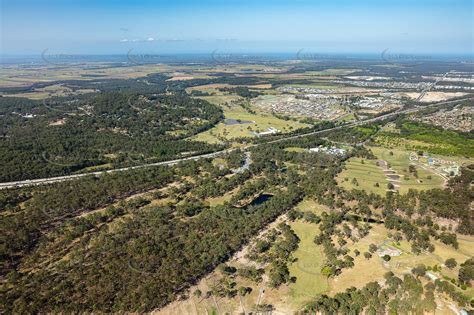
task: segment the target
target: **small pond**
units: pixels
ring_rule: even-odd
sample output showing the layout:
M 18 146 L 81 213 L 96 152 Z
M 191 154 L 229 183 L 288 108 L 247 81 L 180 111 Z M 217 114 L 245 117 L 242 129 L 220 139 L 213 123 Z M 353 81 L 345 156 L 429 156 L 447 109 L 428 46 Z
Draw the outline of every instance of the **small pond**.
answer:
M 244 120 L 229 118 L 227 118 L 224 120 L 224 124 L 227 125 L 231 125 L 246 124 L 250 124 L 255 122 L 252 121 Z
M 261 194 L 250 203 L 249 206 L 256 206 L 261 204 L 267 201 L 273 197 L 273 195 L 271 194 Z

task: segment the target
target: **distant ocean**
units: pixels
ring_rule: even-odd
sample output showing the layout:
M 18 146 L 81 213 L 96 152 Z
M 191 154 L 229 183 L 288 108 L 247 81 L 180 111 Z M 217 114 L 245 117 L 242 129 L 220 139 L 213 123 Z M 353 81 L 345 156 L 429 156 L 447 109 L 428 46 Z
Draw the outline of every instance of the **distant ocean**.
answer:
M 131 57 L 138 58 L 145 63 L 174 62 L 208 62 L 217 59 L 223 59 L 237 62 L 297 60 L 382 60 L 381 53 L 355 53 L 329 52 L 319 52 L 315 53 L 310 51 L 286 52 L 246 52 L 238 51 L 234 52 L 230 51 L 215 51 L 206 53 L 201 52 L 197 53 L 167 53 L 161 54 L 141 52 Z M 130 63 L 130 56 L 126 54 L 121 54 L 85 55 L 53 55 L 48 57 L 63 64 L 70 63 L 85 63 L 102 62 L 122 64 L 125 66 Z M 0 64 L 9 65 L 7 64 L 39 65 L 48 63 L 45 57 L 41 54 L 35 55 L 0 55 Z M 445 61 L 474 62 L 474 54 L 434 54 L 424 53 L 422 54 L 406 54 L 404 55 L 415 57 L 420 56 L 421 61 L 423 57 L 430 56 L 423 61 Z M 389 53 L 403 55 L 404 53 Z

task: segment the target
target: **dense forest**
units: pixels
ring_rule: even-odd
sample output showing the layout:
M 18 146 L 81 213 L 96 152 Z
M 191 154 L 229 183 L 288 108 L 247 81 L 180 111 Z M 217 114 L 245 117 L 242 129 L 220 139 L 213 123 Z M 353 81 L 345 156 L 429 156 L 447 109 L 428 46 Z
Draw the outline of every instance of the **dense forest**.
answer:
M 6 88 L 1 91 L 13 93 L 26 92 L 56 84 L 65 85 L 73 91 L 80 89 L 88 89 L 101 92 L 50 98 L 40 101 L 17 97 L 0 97 L 0 119 L 2 123 L 0 130 L 0 181 L 12 181 L 64 175 L 137 164 L 149 163 L 172 159 L 192 154 L 199 154 L 220 150 L 222 146 L 184 140 L 188 137 L 211 128 L 223 118 L 221 108 L 203 100 L 192 98 L 183 91 L 187 88 L 200 85 L 217 83 L 234 85 L 247 84 L 278 83 L 270 80 L 224 73 L 217 73 L 215 78 L 178 81 L 169 81 L 169 76 L 162 74 L 151 74 L 139 79 L 113 79 L 67 80 L 59 82 L 38 83 L 29 87 L 10 89 Z M 247 98 L 259 95 L 245 87 L 235 87 L 227 90 Z M 315 130 L 331 127 L 332 123 L 322 122 L 313 129 Z
M 219 146 L 183 140 L 188 137 L 212 127 L 223 118 L 221 108 L 202 100 L 192 99 L 183 94 L 159 95 L 146 96 L 119 92 L 112 92 L 73 98 L 67 97 L 47 100 L 42 102 L 23 99 L 4 97 L 0 98 L 0 115 L 2 122 L 0 133 L 0 181 L 9 181 L 69 174 L 79 171 L 93 170 L 98 166 L 108 168 L 172 159 L 181 156 L 218 150 Z
M 399 133 L 387 132 L 380 132 L 380 143 L 400 144 L 404 145 L 414 150 L 426 150 L 429 146 L 429 151 L 434 154 L 449 155 L 455 155 L 467 157 L 474 157 L 474 136 L 472 132 L 468 133 L 463 133 L 444 129 L 444 128 L 417 122 L 409 121 L 405 119 L 397 119 L 396 126 L 400 131 Z M 422 146 L 418 144 L 423 144 Z
M 87 212 L 96 207 L 107 205 L 123 191 L 130 190 L 127 181 L 113 189 L 109 186 L 111 178 L 100 177 L 95 185 L 90 185 L 90 179 L 81 179 L 67 188 L 57 185 L 58 193 L 49 190 L 29 196 L 26 213 L 15 213 L 19 210 L 16 205 L 22 194 L 18 193 L 17 200 L 6 200 L 13 223 L 24 220 L 29 211 L 36 212 L 47 218 L 39 222 L 39 226 L 32 227 L 32 239 L 21 248 L 28 247 L 37 253 L 22 259 L 23 269 L 8 272 L 7 277 L 11 282 L 7 295 L 9 311 L 84 311 L 83 303 L 87 301 L 89 311 L 111 311 L 123 309 L 148 311 L 172 301 L 178 293 L 225 260 L 257 231 L 296 204 L 302 197 L 301 190 L 294 185 L 263 204 L 238 207 L 228 204 L 211 208 L 201 207 L 201 211 L 192 212 L 184 211 L 183 205 L 147 206 L 146 202 L 134 206 L 127 203 L 117 207 L 108 207 L 106 212 L 98 216 L 93 214 L 88 216 L 86 221 L 77 218 L 78 211 Z M 67 245 L 77 237 L 81 241 L 74 246 L 66 263 L 56 262 L 38 272 L 24 272 L 41 261 L 49 261 L 43 254 Z M 143 189 L 157 188 L 174 178 L 172 173 L 166 174 L 155 172 L 142 172 L 137 178 Z M 211 170 L 219 179 L 226 175 L 210 164 L 190 162 L 199 168 L 181 167 L 174 172 L 198 176 L 204 169 Z M 120 217 L 124 218 L 113 229 L 96 227 Z M 46 212 L 63 198 L 69 205 L 56 206 L 65 209 L 52 213 Z M 86 205 L 81 197 L 74 197 L 80 189 L 87 189 L 79 195 L 84 196 L 89 191 L 90 196 Z M 25 227 L 16 225 L 6 227 L 12 234 L 22 228 L 25 233 Z M 12 248 L 10 253 L 3 253 L 1 257 L 14 256 L 18 249 Z M 173 194 L 178 199 L 188 188 L 183 191 L 174 190 Z M 89 239 L 87 231 L 96 230 L 94 237 Z M 135 291 L 138 295 L 131 295 L 130 291 Z M 187 203 L 196 203 L 191 198 Z M 95 280 L 100 275 L 101 281 Z M 274 178 L 276 182 L 283 179 Z M 256 169 L 251 172 L 261 172 Z
M 222 168 L 211 160 L 187 161 L 172 167 L 156 167 L 81 179 L 45 186 L 1 191 L 2 218 L 2 272 L 4 299 L 3 312 L 77 312 L 149 311 L 161 307 L 187 293 L 187 289 L 228 259 L 259 231 L 284 212 L 292 220 L 300 218 L 319 225 L 320 234 L 313 241 L 323 246 L 326 262 L 321 271 L 328 277 L 335 277 L 353 267 L 354 255 L 344 246 L 348 241 L 355 242 L 367 235 L 373 223 L 382 224 L 398 239 L 409 240 L 414 254 L 434 250 L 430 240 L 436 239 L 456 249 L 457 241 L 455 232 L 435 224 L 438 216 L 462 221 L 458 228 L 460 233 L 473 233 L 464 211 L 472 192 L 472 168 L 463 169 L 461 176 L 452 180 L 443 192 L 451 197 L 445 198 L 436 189 L 420 193 L 413 191 L 405 195 L 394 193 L 380 196 L 356 190 L 348 191 L 339 188 L 334 178 L 342 169 L 345 160 L 352 156 L 373 158 L 373 154 L 362 146 L 357 147 L 346 156 L 337 158 L 320 153 L 291 152 L 284 149 L 289 146 L 306 147 L 329 142 L 314 136 L 291 141 L 259 146 L 251 150 L 252 162 L 250 168 L 242 173 L 233 173 L 231 168 L 242 164 L 244 152 L 236 151 L 222 157 L 221 161 L 229 168 Z M 251 259 L 271 263 L 269 285 L 276 287 L 296 280 L 289 277 L 288 266 L 299 240 L 288 226 L 280 225 L 276 233 L 268 234 L 267 240 L 256 244 Z M 415 278 L 393 279 L 396 286 L 375 289 L 388 291 L 382 296 L 370 285 L 361 291 L 350 289 L 347 295 L 363 297 L 363 302 L 345 300 L 346 305 L 336 301 L 339 297 L 320 297 L 309 309 L 330 313 L 338 309 L 403 309 L 403 297 L 393 299 L 406 284 L 418 292 L 419 283 Z M 320 217 L 295 211 L 294 206 L 305 197 L 312 198 L 331 210 Z M 434 287 L 421 291 L 427 304 L 413 304 L 414 308 L 430 309 L 429 297 L 433 289 L 451 293 L 457 302 L 466 304 L 466 298 L 441 281 Z M 219 205 L 211 206 L 205 200 L 232 192 L 232 197 Z M 472 265 L 468 261 L 463 265 L 461 281 L 469 281 Z M 261 270 L 238 270 L 249 277 L 258 278 Z M 258 203 L 251 202 L 263 194 L 271 196 Z M 445 213 L 452 206 L 460 208 L 459 212 Z M 371 248 L 364 256 L 368 257 L 374 253 Z

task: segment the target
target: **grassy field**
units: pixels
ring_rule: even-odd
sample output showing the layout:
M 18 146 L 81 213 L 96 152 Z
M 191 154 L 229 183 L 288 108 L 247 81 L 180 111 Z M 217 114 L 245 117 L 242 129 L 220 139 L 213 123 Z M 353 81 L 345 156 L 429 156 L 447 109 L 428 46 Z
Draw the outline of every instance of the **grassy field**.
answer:
M 289 266 L 290 276 L 297 278 L 296 282 L 289 285 L 289 293 L 291 305 L 297 310 L 316 296 L 329 290 L 327 278 L 320 273 L 325 259 L 321 246 L 316 245 L 313 241 L 315 236 L 319 233 L 318 225 L 298 220 L 289 224 L 300 239 L 299 247 L 292 255 L 298 260 Z M 329 211 L 325 207 L 310 199 L 305 199 L 296 207 L 300 211 L 310 211 L 318 215 L 325 211 Z
M 298 250 L 293 255 L 297 258 L 297 262 L 289 266 L 290 274 L 297 277 L 297 281 L 289 286 L 291 297 L 295 302 L 294 307 L 300 306 L 319 293 L 327 293 L 334 294 L 353 286 L 360 288 L 370 281 L 376 281 L 381 280 L 386 272 L 391 271 L 400 276 L 410 270 L 418 264 L 422 263 L 431 267 L 435 265 L 442 266 L 448 258 L 455 258 L 458 263 L 457 267 L 452 270 L 442 267 L 441 272 L 434 273 L 440 277 L 445 276 L 452 278 L 457 278 L 459 265 L 470 257 L 474 257 L 474 236 L 458 236 L 459 248 L 455 249 L 436 240 L 431 240 L 435 247 L 434 253 L 423 252 L 419 255 L 412 254 L 410 244 L 406 241 L 401 241 L 399 245 L 388 237 L 388 231 L 382 224 L 371 224 L 370 234 L 354 244 L 349 240 L 350 255 L 354 258 L 355 267 L 348 269 L 344 269 L 341 275 L 330 279 L 328 283 L 320 272 L 321 266 L 324 261 L 324 255 L 320 248 L 313 243 L 314 236 L 318 233 L 317 225 L 298 221 L 291 223 L 292 228 L 301 240 Z M 362 254 L 368 250 L 370 244 L 380 245 L 385 244 L 398 249 L 403 253 L 399 257 L 393 257 L 390 262 L 385 262 L 375 253 L 372 258 L 368 260 Z M 327 211 L 325 207 L 312 200 L 305 200 L 296 207 L 301 211 L 311 211 L 319 215 L 323 211 Z M 462 293 L 474 297 L 474 289 L 470 288 Z M 354 254 L 355 248 L 361 253 L 357 258 Z
M 226 107 L 230 106 L 231 102 L 236 101 L 240 99 L 240 97 L 236 95 L 226 95 L 220 94 L 222 95 L 216 95 L 208 96 L 196 97 L 205 100 L 213 104 L 221 106 Z
M 338 119 L 338 121 L 347 122 L 351 121 L 356 120 L 356 118 L 354 114 L 352 113 L 345 115 Z
M 425 170 L 419 166 L 416 166 L 418 178 L 415 178 L 408 170 L 410 163 L 409 157 L 410 151 L 395 149 L 388 149 L 380 147 L 371 147 L 371 149 L 376 156 L 381 159 L 386 161 L 401 177 L 400 190 L 401 193 L 405 193 L 411 188 L 421 190 L 425 190 L 435 188 L 441 188 L 444 182 L 443 178 L 432 171 Z
M 389 149 L 381 147 L 371 147 L 372 152 L 376 155 L 377 160 L 369 160 L 358 158 L 351 158 L 346 163 L 346 170 L 342 171 L 337 178 L 339 185 L 347 189 L 359 189 L 383 195 L 387 192 L 388 179 L 383 172 L 382 164 L 376 161 L 382 160 L 387 162 L 393 171 L 400 177 L 398 181 L 394 181 L 393 183 L 401 193 L 405 193 L 410 189 L 425 190 L 435 188 L 442 188 L 445 179 L 432 170 L 426 169 L 419 165 L 415 165 L 418 174 L 418 178 L 409 172 L 409 166 L 411 162 L 409 158 L 411 152 L 399 149 Z M 357 184 L 353 182 L 353 178 L 356 178 Z M 375 187 L 377 182 L 380 187 Z M 381 166 L 376 166 L 377 162 Z
M 296 277 L 296 282 L 289 285 L 289 292 L 292 304 L 297 308 L 301 307 L 319 294 L 328 291 L 328 283 L 326 277 L 321 274 L 321 269 L 324 263 L 324 255 L 321 246 L 317 246 L 313 241 L 315 236 L 320 232 L 315 224 L 299 221 L 291 222 L 290 226 L 300 239 L 299 247 L 292 255 L 298 260 L 289 266 L 290 276 Z
M 435 246 L 435 251 L 432 253 L 424 252 L 419 255 L 415 255 L 411 253 L 410 244 L 406 241 L 401 241 L 399 245 L 392 242 L 390 245 L 397 248 L 402 251 L 402 255 L 395 257 L 391 260 L 392 265 L 394 265 L 393 269 L 399 273 L 411 268 L 417 264 L 424 264 L 427 266 L 432 266 L 436 265 L 440 266 L 449 258 L 454 258 L 459 264 L 463 262 L 474 255 L 474 237 L 461 236 L 466 238 L 459 240 L 459 249 L 456 249 L 451 246 L 446 245 L 436 240 L 430 240 Z M 456 267 L 453 272 L 447 268 L 442 268 L 441 274 L 446 274 L 456 278 L 459 267 Z
M 401 158 L 406 160 L 410 154 L 416 150 L 411 150 L 396 146 L 392 147 L 376 146 L 378 147 L 370 147 L 374 153 L 377 152 L 382 158 L 388 156 L 390 151 L 399 156 L 398 160 Z M 450 156 L 438 154 L 433 154 L 428 151 L 424 151 L 432 157 L 451 161 L 456 162 L 460 165 L 466 164 L 470 164 L 474 163 L 474 158 L 468 158 L 460 156 Z M 420 141 L 412 140 L 406 140 L 412 142 L 421 143 Z
M 349 269 L 344 269 L 340 275 L 334 278 L 327 279 L 321 273 L 325 258 L 322 248 L 313 242 L 315 236 L 319 231 L 318 225 L 298 220 L 288 223 L 300 239 L 298 249 L 292 254 L 296 261 L 288 265 L 290 276 L 296 277 L 296 282 L 288 285 L 283 285 L 276 289 L 269 287 L 262 282 L 256 283 L 240 277 L 237 278 L 238 286 L 247 286 L 252 288 L 251 293 L 243 297 L 207 299 L 195 297 L 191 295 L 189 299 L 173 303 L 160 312 L 160 314 L 176 314 L 180 313 L 201 314 L 210 314 L 218 308 L 220 313 L 234 313 L 253 310 L 261 288 L 265 288 L 261 303 L 274 305 L 278 314 L 292 314 L 301 308 L 320 294 L 327 294 L 331 296 L 348 288 L 353 287 L 361 288 L 369 282 L 382 280 L 385 274 L 390 271 L 401 277 L 417 265 L 422 263 L 432 267 L 436 265 L 441 266 L 441 271 L 433 272 L 440 277 L 445 276 L 456 279 L 460 264 L 474 255 L 474 236 L 459 236 L 459 249 L 445 245 L 438 241 L 432 240 L 436 250 L 432 253 L 424 252 L 419 255 L 411 254 L 410 245 L 407 241 L 402 241 L 397 245 L 388 235 L 389 231 L 381 224 L 371 224 L 370 233 L 356 243 L 349 241 L 347 245 L 350 250 L 349 255 L 353 257 L 355 266 Z M 364 258 L 363 253 L 369 250 L 369 244 L 389 246 L 400 250 L 401 255 L 385 262 L 376 253 L 369 259 Z M 330 210 L 311 199 L 306 199 L 298 204 L 297 209 L 301 211 L 310 211 L 318 215 Z M 202 292 L 208 291 L 220 276 L 218 271 L 214 271 L 211 275 L 201 280 L 199 286 Z M 455 258 L 459 266 L 451 270 L 442 266 L 447 258 Z M 462 293 L 474 298 L 474 290 L 470 287 Z M 362 253 L 356 257 L 354 253 L 355 248 Z M 241 268 L 239 263 L 234 262 L 230 264 Z
M 370 160 L 358 158 L 351 158 L 346 163 L 346 168 L 348 169 L 342 171 L 337 178 L 337 181 L 340 186 L 348 190 L 354 189 L 363 190 L 369 193 L 372 192 L 377 194 L 386 195 L 388 181 L 382 170 L 382 168 L 376 165 L 376 160 Z M 353 178 L 356 178 L 357 184 L 353 182 Z M 376 183 L 378 183 L 380 187 L 375 187 Z
M 412 253 L 410 244 L 406 241 L 402 241 L 398 244 L 388 238 L 388 231 L 383 225 L 377 224 L 372 224 L 372 228 L 369 234 L 357 243 L 348 245 L 351 250 L 351 256 L 355 258 L 354 262 L 355 266 L 350 269 L 344 269 L 341 275 L 330 280 L 329 284 L 331 293 L 335 293 L 343 291 L 351 286 L 360 287 L 371 281 L 381 280 L 386 272 L 391 271 L 400 276 L 409 271 L 418 264 L 424 264 L 432 267 L 435 265 L 442 266 L 447 258 L 455 258 L 459 265 L 452 270 L 442 267 L 440 272 L 431 272 L 440 277 L 445 276 L 456 279 L 460 264 L 469 258 L 474 256 L 474 237 L 470 236 L 459 236 L 459 250 L 435 240 L 430 240 L 435 247 L 435 251 L 432 253 L 426 252 L 416 255 Z M 365 259 L 362 254 L 368 250 L 370 244 L 375 244 L 378 246 L 386 244 L 401 251 L 401 255 L 397 257 L 393 257 L 389 262 L 384 262 L 376 253 L 369 260 Z M 474 289 L 471 288 L 462 292 L 470 296 L 474 296 Z M 357 249 L 362 253 L 357 258 L 352 252 Z
M 295 152 L 299 153 L 303 152 L 307 152 L 308 150 L 303 148 L 297 147 L 290 147 L 283 149 L 288 152 Z
M 323 211 L 329 212 L 330 210 L 326 207 L 320 204 L 314 200 L 312 199 L 304 199 L 304 200 L 300 202 L 297 206 L 297 210 L 305 212 L 310 211 L 317 215 L 321 215 Z
M 343 270 L 342 274 L 334 278 L 331 278 L 329 284 L 331 293 L 333 294 L 344 291 L 348 288 L 353 286 L 359 288 L 363 287 L 366 283 L 382 279 L 384 274 L 389 271 L 383 266 L 382 261 L 376 254 L 371 259 L 367 260 L 362 254 L 368 250 L 370 244 L 382 244 L 387 238 L 387 230 L 381 225 L 372 225 L 372 229 L 368 235 L 353 245 L 350 240 L 348 246 L 352 251 L 348 254 L 353 257 L 355 266 L 352 268 Z M 355 249 L 359 250 L 361 253 L 357 258 L 353 252 Z
M 237 188 L 232 191 L 228 192 L 225 194 L 221 196 L 212 198 L 208 198 L 207 197 L 206 202 L 208 202 L 211 207 L 215 207 L 215 206 L 223 204 L 225 202 L 230 200 L 235 192 L 239 189 Z
M 213 128 L 209 130 L 199 134 L 192 138 L 193 140 L 202 141 L 210 143 L 218 143 L 224 140 L 230 140 L 238 138 L 251 137 L 255 136 L 254 132 L 262 132 L 271 127 L 278 129 L 281 132 L 287 132 L 308 126 L 309 125 L 289 120 L 285 120 L 277 118 L 270 114 L 258 111 L 254 114 L 247 111 L 243 108 L 239 106 L 225 107 L 224 105 L 223 109 L 225 118 L 229 118 L 239 120 L 252 122 L 243 124 L 227 125 L 222 122 Z
M 430 271 L 431 273 L 440 278 L 447 277 L 451 279 L 457 279 L 459 269 L 459 265 L 465 261 L 471 257 L 474 257 L 474 237 L 470 236 L 458 236 L 459 247 L 457 250 L 451 246 L 446 245 L 439 241 L 435 240 L 430 240 L 435 246 L 435 251 L 432 253 L 424 252 L 419 255 L 414 255 L 410 250 L 410 244 L 406 241 L 401 241 L 399 245 L 392 242 L 391 245 L 402 251 L 402 254 L 398 257 L 393 257 L 389 264 L 391 271 L 400 275 L 411 269 L 418 264 L 424 264 L 431 267 L 438 266 L 439 271 Z M 458 264 L 458 266 L 453 269 L 452 270 L 444 266 L 444 262 L 449 258 L 454 258 Z M 459 290 L 464 294 L 474 299 L 474 288 L 469 288 L 466 290 Z

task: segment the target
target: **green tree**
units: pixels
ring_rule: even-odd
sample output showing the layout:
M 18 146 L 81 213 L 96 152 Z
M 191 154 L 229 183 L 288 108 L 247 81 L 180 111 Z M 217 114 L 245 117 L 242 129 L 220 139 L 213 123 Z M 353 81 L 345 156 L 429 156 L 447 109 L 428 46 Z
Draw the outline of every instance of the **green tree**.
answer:
M 376 252 L 378 248 L 376 244 L 370 244 L 369 247 L 369 251 L 370 253 L 374 253 Z
M 463 283 L 467 283 L 473 280 L 474 280 L 474 258 L 470 258 L 460 265 L 460 268 L 458 276 L 460 282 Z
M 447 268 L 452 269 L 456 267 L 457 265 L 457 263 L 455 259 L 453 258 L 448 258 L 445 262 L 446 267 L 449 267 Z
M 412 269 L 413 274 L 414 274 L 419 277 L 422 276 L 424 276 L 426 273 L 426 266 L 424 264 L 420 264 L 418 265 Z

